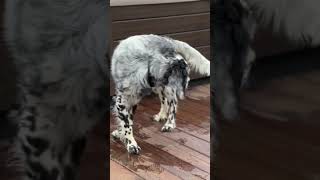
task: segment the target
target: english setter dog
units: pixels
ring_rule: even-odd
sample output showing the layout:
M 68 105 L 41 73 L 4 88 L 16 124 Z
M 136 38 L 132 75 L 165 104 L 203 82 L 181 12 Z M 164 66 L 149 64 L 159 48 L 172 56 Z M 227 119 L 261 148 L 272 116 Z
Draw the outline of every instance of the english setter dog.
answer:
M 251 42 L 253 41 L 256 29 L 256 26 L 271 26 L 275 32 L 280 32 L 293 42 L 303 45 L 314 47 L 319 45 L 320 41 L 320 13 L 319 8 L 320 2 L 316 0 L 297 1 L 287 0 L 214 0 L 211 4 L 211 23 L 213 28 L 212 35 L 212 50 L 214 63 L 213 68 L 214 75 L 212 75 L 214 96 L 212 97 L 216 106 L 222 113 L 226 119 L 231 120 L 235 119 L 238 114 L 239 89 L 245 85 L 255 58 L 255 53 L 251 47 Z
M 86 134 L 99 121 L 106 120 L 108 99 L 106 94 L 107 90 L 108 74 L 107 60 L 108 46 L 108 1 L 101 0 L 6 0 L 5 8 L 4 33 L 6 44 L 14 61 L 18 76 L 17 85 L 19 93 L 16 106 L 9 116 L 1 119 L 2 125 L 7 121 L 15 125 L 18 129 L 14 151 L 19 159 L 18 165 L 23 172 L 22 180 L 75 180 L 79 178 L 78 170 L 83 152 L 86 144 Z
M 203 55 L 186 43 L 166 37 L 150 34 L 152 35 L 140 35 L 132 36 L 120 42 L 114 51 L 112 58 L 111 72 L 116 88 L 116 95 L 114 98 L 114 103 L 113 110 L 119 127 L 111 133 L 113 137 L 119 139 L 125 144 L 126 148 L 129 153 L 139 154 L 140 148 L 134 138 L 133 133 L 133 115 L 139 101 L 147 94 L 154 92 L 159 95 L 161 106 L 160 112 L 152 117 L 156 121 L 166 121 L 161 130 L 162 132 L 172 131 L 176 126 L 176 117 L 178 98 L 183 100 L 189 80 L 189 72 L 191 68 L 197 72 L 204 75 L 210 76 L 210 61 L 206 59 Z

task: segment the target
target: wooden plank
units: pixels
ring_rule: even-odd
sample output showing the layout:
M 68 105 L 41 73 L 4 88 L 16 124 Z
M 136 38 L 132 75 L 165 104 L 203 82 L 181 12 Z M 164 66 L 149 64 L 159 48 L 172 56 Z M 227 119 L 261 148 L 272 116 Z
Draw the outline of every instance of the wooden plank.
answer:
M 210 173 L 210 158 L 196 151 L 194 151 L 170 139 L 158 134 L 154 133 L 150 130 L 147 128 L 141 128 L 140 130 L 139 128 L 139 133 L 136 133 L 136 136 L 141 138 L 139 134 L 143 134 L 144 137 L 148 136 L 148 138 L 143 139 L 145 143 L 146 142 L 165 151 L 178 158 L 193 165 L 194 166 L 205 172 Z
M 202 128 L 206 129 L 207 125 L 200 125 L 199 122 L 204 122 L 208 123 L 209 121 L 209 112 L 210 114 L 209 103 L 206 105 L 202 104 L 193 102 L 194 100 L 186 98 L 185 100 L 179 100 L 178 110 L 177 113 L 177 117 L 176 117 L 179 121 L 180 122 L 184 124 L 193 124 L 201 128 Z M 156 96 L 155 94 L 152 99 L 150 97 L 146 100 L 141 102 L 138 106 L 144 114 L 150 118 L 155 114 L 159 113 L 160 107 L 160 102 Z
M 109 95 L 111 96 L 115 94 L 115 85 L 113 81 L 114 80 L 110 80 L 110 85 L 109 89 L 110 93 Z
M 232 179 L 236 178 L 241 179 L 290 179 L 294 180 L 303 179 L 315 179 L 319 178 L 320 170 L 318 165 L 320 149 L 319 136 L 320 125 L 319 121 L 320 111 L 320 100 L 318 95 L 320 90 L 318 75 L 320 71 L 315 68 L 313 72 L 301 72 L 275 78 L 268 81 L 242 93 L 242 109 L 246 108 L 246 113 L 240 113 L 240 118 L 231 125 L 222 124 L 221 133 L 221 144 L 218 154 L 217 171 L 221 179 Z M 282 60 L 293 60 L 292 56 L 287 57 L 283 56 Z M 311 60 L 307 57 L 299 57 L 298 59 Z M 271 65 L 269 69 L 275 69 Z M 275 62 L 274 66 L 279 65 Z
M 305 80 L 294 76 L 272 81 L 257 89 L 243 93 L 242 100 L 242 106 L 253 111 L 273 115 L 273 117 L 283 121 L 300 121 L 306 124 L 319 124 L 315 118 L 312 118 L 312 114 L 319 111 L 319 106 L 320 98 L 316 94 L 320 91 L 320 87 Z M 265 102 L 257 104 L 256 101 Z
M 208 102 L 208 98 L 210 98 L 210 88 L 209 78 L 207 81 L 208 83 L 200 85 L 192 85 L 193 82 L 199 82 L 197 81 L 191 81 L 189 86 L 186 92 L 186 96 L 188 99 L 197 101 L 206 105 L 210 105 L 210 99 Z
M 195 49 L 196 49 L 204 56 L 209 60 L 210 60 L 210 46 L 203 46 L 199 47 L 195 47 Z
M 110 179 L 113 180 L 143 180 L 143 178 L 134 173 L 121 165 L 116 162 L 112 160 L 110 160 Z
M 165 122 L 151 122 L 150 117 L 145 115 L 145 113 L 142 113 L 141 110 L 138 110 L 135 117 L 134 116 L 135 122 L 135 123 L 144 124 L 149 124 L 151 125 L 147 125 L 147 129 L 151 131 L 153 133 L 158 135 L 163 136 L 174 141 L 179 144 L 190 148 L 193 150 L 201 153 L 209 158 L 210 154 L 210 144 L 209 142 L 192 135 L 188 134 L 184 132 L 179 129 L 175 129 L 175 130 L 169 133 L 162 133 L 160 130 L 164 123 Z
M 122 39 L 129 36 L 141 34 L 160 34 L 158 35 L 173 33 L 206 29 L 210 28 L 210 13 L 201 13 L 197 14 L 178 16 L 165 17 L 157 18 L 153 18 L 138 20 L 118 21 L 112 23 L 113 30 L 112 34 L 113 40 L 117 40 Z
M 134 0 L 136 1 L 128 0 L 111 0 L 110 2 L 110 6 L 112 7 L 115 6 L 125 6 L 140 5 L 155 4 L 159 4 L 176 3 L 186 2 L 195 1 L 199 1 L 197 0 Z
M 203 29 L 205 30 L 200 30 L 185 32 L 169 34 L 165 34 L 165 36 L 168 36 L 174 39 L 175 39 L 186 42 L 187 43 L 193 47 L 206 46 L 210 45 L 210 29 Z M 113 49 L 119 44 L 120 40 L 116 40 L 118 41 L 113 41 L 112 46 Z
M 171 3 L 167 4 L 153 4 L 145 5 L 123 6 L 119 6 L 111 7 L 111 11 L 112 21 L 125 20 L 137 19 L 146 18 L 150 18 L 168 16 L 179 15 L 192 14 L 208 12 L 210 11 L 209 6 L 210 1 L 200 0 L 202 1 L 190 2 Z
M 229 148 L 224 148 L 219 152 L 216 160 L 217 162 L 215 174 L 217 179 L 228 180 L 240 179 L 261 180 L 282 180 L 286 179 L 295 180 L 299 180 L 302 178 L 299 176 L 291 176 L 286 172 L 279 170 L 275 168 L 271 168 L 257 160 L 256 161 L 254 157 L 241 154 L 242 151 L 236 153 L 237 147 L 233 146 L 233 150 Z
M 200 113 L 195 110 L 193 113 L 187 112 L 191 110 L 192 109 L 182 109 L 183 104 L 178 107 L 177 117 L 176 115 L 177 121 L 177 127 L 183 131 L 186 132 L 191 133 L 197 137 L 202 138 L 205 140 L 210 140 L 209 132 L 210 132 L 208 128 L 210 127 L 209 116 L 209 106 L 206 106 L 196 107 L 200 105 L 194 105 L 193 108 L 203 108 L 208 109 L 208 113 L 204 115 L 200 115 Z M 158 113 L 160 109 L 160 103 L 158 102 L 158 98 L 156 98 L 152 100 L 149 99 L 139 104 L 138 108 L 140 108 L 144 115 L 148 117 L 151 119 L 153 115 Z M 191 102 L 187 102 L 185 103 L 189 103 Z
M 80 168 L 79 173 L 80 171 L 80 180 L 96 179 L 99 180 L 106 179 L 106 145 L 108 144 L 105 137 L 105 129 L 107 121 L 103 122 L 99 122 L 92 130 L 89 134 L 87 144 L 83 155 L 81 161 Z
M 204 30 L 199 30 L 186 32 L 182 32 L 170 34 L 168 34 L 166 35 L 174 39 L 180 40 L 186 42 L 192 46 L 193 47 L 206 46 L 210 45 L 210 29 L 202 29 Z
M 307 174 L 311 175 L 310 172 L 316 174 L 320 173 L 318 166 L 319 158 L 316 154 L 319 154 L 320 150 L 320 146 L 311 145 L 303 139 L 292 136 L 293 134 L 287 134 L 286 129 L 273 126 L 272 127 L 267 124 L 259 123 L 259 119 L 243 119 L 248 117 L 242 116 L 241 120 L 242 121 L 233 126 L 226 126 L 221 129 L 224 143 L 221 143 L 219 157 L 225 159 L 226 155 L 221 155 L 227 152 L 233 152 L 244 158 L 241 160 L 244 165 L 250 159 L 254 160 L 257 164 L 250 167 L 255 169 L 258 164 L 263 165 L 267 171 L 260 175 L 264 177 L 266 173 L 274 175 L 279 173 L 286 174 L 287 178 L 285 179 L 291 179 L 288 177 L 298 177 L 301 179 L 306 179 Z M 299 129 L 299 134 L 304 133 L 303 128 L 301 132 Z M 233 166 L 230 164 L 224 166 L 226 167 Z M 237 133 L 237 137 L 233 135 Z M 308 148 L 308 152 L 304 151 Z M 221 159 L 219 162 L 225 161 Z
M 132 170 L 137 174 L 142 177 L 149 180 L 168 179 L 185 179 L 189 178 L 202 179 L 198 177 L 209 177 L 209 174 L 182 160 L 174 156 L 169 153 L 149 144 L 141 139 L 141 137 L 137 136 L 135 138 L 142 150 L 139 156 L 133 155 L 129 155 L 121 142 L 112 140 L 110 140 L 111 144 L 111 152 L 110 150 L 111 159 L 116 161 L 120 163 L 124 166 Z
M 320 85 L 320 77 L 319 79 L 320 75 L 320 72 L 318 71 L 314 71 L 307 73 L 300 77 L 306 80 L 310 83 Z
M 252 41 L 252 46 L 256 53 L 257 58 L 262 58 L 262 57 L 278 55 L 284 53 L 290 52 L 304 48 L 300 45 L 299 47 L 298 43 L 293 43 L 291 42 L 286 38 L 282 35 L 278 33 L 273 33 L 273 30 L 270 28 L 263 28 L 259 27 L 255 36 L 255 38 L 253 42 Z
M 135 138 L 142 149 L 141 153 L 138 157 L 128 155 L 123 145 L 119 142 L 111 142 L 111 159 L 118 162 L 122 165 L 138 174 L 144 178 L 149 179 L 173 179 L 177 178 L 186 179 L 210 179 L 210 139 L 206 140 L 202 139 L 201 136 L 197 136 L 199 128 L 207 131 L 206 135 L 210 136 L 210 132 L 207 132 L 210 126 L 206 126 L 207 130 L 199 127 L 194 128 L 194 125 L 185 123 L 185 128 L 191 128 L 195 133 L 194 135 L 180 129 L 181 123 L 179 120 L 178 128 L 169 133 L 164 133 L 160 131 L 161 127 L 163 126 L 163 122 L 159 123 L 151 120 L 152 115 L 158 112 L 160 106 L 158 101 L 158 97 L 154 96 L 143 98 L 143 102 L 140 103 L 134 117 L 134 127 L 133 129 Z M 203 98 L 209 93 L 204 90 L 209 89 L 209 85 L 202 85 L 206 88 L 196 88 L 192 89 L 197 93 L 203 93 Z M 115 124 L 111 122 L 111 131 L 116 128 Z M 199 111 L 199 113 L 194 113 L 193 116 L 197 116 L 204 113 Z M 192 101 L 197 101 L 194 99 L 190 99 L 190 103 Z M 198 105 L 205 106 L 204 104 L 200 104 Z M 197 97 L 202 97 L 198 94 Z M 188 102 L 189 98 L 185 100 Z M 209 122 L 209 119 L 205 120 Z

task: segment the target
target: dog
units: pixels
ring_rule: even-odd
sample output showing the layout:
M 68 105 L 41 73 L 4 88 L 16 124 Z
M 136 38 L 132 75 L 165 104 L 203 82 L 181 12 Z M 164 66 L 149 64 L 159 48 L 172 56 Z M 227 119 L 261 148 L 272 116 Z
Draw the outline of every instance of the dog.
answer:
M 133 115 L 137 105 L 143 97 L 153 92 L 159 95 L 161 106 L 160 112 L 152 117 L 156 121 L 166 121 L 161 130 L 163 132 L 172 131 L 176 126 L 176 116 L 178 99 L 183 99 L 190 79 L 189 74 L 191 68 L 202 75 L 210 76 L 210 61 L 195 49 L 186 43 L 168 37 L 150 34 L 151 35 L 139 35 L 133 36 L 121 41 L 114 51 L 111 62 L 111 74 L 115 84 L 116 94 L 113 99 L 114 103 L 113 111 L 115 115 L 118 124 L 118 128 L 111 133 L 113 137 L 122 141 L 126 147 L 127 151 L 131 154 L 139 154 L 141 149 L 135 140 L 133 134 Z
M 250 47 L 254 38 L 257 26 L 272 26 L 273 32 L 284 34 L 288 39 L 297 44 L 304 46 L 314 47 L 320 44 L 320 35 L 319 31 L 320 27 L 319 21 L 320 17 L 320 12 L 318 9 L 320 2 L 316 0 L 299 1 L 281 0 L 214 0 L 211 4 L 211 23 L 213 27 L 212 37 L 213 69 L 214 74 L 212 78 L 213 89 L 214 93 L 213 100 L 216 109 L 222 112 L 224 119 L 231 121 L 238 117 L 239 107 L 239 90 L 247 85 L 251 70 L 254 65 L 255 57 L 255 51 Z
M 108 74 L 107 60 L 108 56 L 108 2 L 104 0 L 84 0 L 80 1 L 74 0 L 6 0 L 4 26 L 4 37 L 9 51 L 13 59 L 18 75 L 17 85 L 19 94 L 17 100 L 17 105 L 11 113 L 2 113 L 9 115 L 10 126 L 18 127 L 15 140 L 17 144 L 13 150 L 18 158 L 17 166 L 23 171 L 22 179 L 29 180 L 74 180 L 79 178 L 78 170 L 82 154 L 85 148 L 87 132 L 98 122 L 106 119 L 108 99 L 106 95 L 107 90 Z

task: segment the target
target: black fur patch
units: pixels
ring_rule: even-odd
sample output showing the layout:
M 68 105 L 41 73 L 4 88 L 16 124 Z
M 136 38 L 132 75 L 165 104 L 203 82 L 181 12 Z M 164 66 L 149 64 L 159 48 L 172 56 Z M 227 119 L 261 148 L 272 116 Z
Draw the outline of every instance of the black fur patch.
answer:
M 73 169 L 69 166 L 66 166 L 64 169 L 64 180 L 75 180 L 75 173 Z
M 130 140 L 126 138 L 125 141 L 126 146 L 127 145 L 132 143 L 131 140 Z
M 77 108 L 73 105 L 71 108 L 71 112 L 74 113 L 78 112 L 77 111 Z
M 77 165 L 81 164 L 80 163 L 81 157 L 84 151 L 87 140 L 86 137 L 81 137 L 83 138 L 80 138 L 72 143 L 71 154 L 71 162 L 72 162 Z
M 167 85 L 169 81 L 169 77 L 173 74 L 180 76 L 182 80 L 182 85 L 184 93 L 187 83 L 188 74 L 187 65 L 183 59 L 180 60 L 177 60 L 172 63 L 167 70 L 163 77 L 162 83 L 165 85 Z
M 125 124 L 124 126 L 125 128 L 129 128 L 130 127 L 129 124 Z
M 22 148 L 24 153 L 25 153 L 27 157 L 30 156 L 31 153 L 31 149 L 25 145 L 23 144 L 22 143 Z
M 28 120 L 31 124 L 30 130 L 32 131 L 35 131 L 36 127 L 35 122 L 35 117 L 32 115 L 28 116 L 26 118 L 27 122 Z
M 11 122 L 10 113 L 12 112 L 10 108 L 9 110 L 0 111 L 0 119 L 1 123 L 0 130 L 0 139 L 5 139 L 9 138 L 14 137 L 17 135 L 18 131 L 18 125 L 12 121 Z
M 56 180 L 58 178 L 59 174 L 59 170 L 56 168 L 52 169 L 52 170 L 50 174 L 51 177 L 49 177 L 53 180 Z
M 137 105 L 135 105 L 134 104 L 132 113 L 135 114 L 137 107 Z
M 29 91 L 30 95 L 36 96 L 37 97 L 41 97 L 43 94 L 42 90 L 38 89 L 40 90 L 33 90 L 35 89 Z
M 175 51 L 173 48 L 169 47 L 163 47 L 160 49 L 160 53 L 164 55 L 164 57 L 169 58 L 170 58 L 174 57 Z
M 26 138 L 29 144 L 35 148 L 37 150 L 34 153 L 34 155 L 38 156 L 42 154 L 47 148 L 48 150 L 49 145 L 49 141 L 48 141 L 44 139 L 33 137 L 27 136 Z
M 125 107 L 124 105 L 118 105 L 118 108 L 117 106 L 118 111 L 122 111 L 126 108 Z
M 165 96 L 164 93 L 164 89 L 163 91 L 164 88 L 162 86 L 161 94 L 163 98 L 163 101 Z
M 31 178 L 29 179 L 34 179 L 34 175 L 32 174 L 33 173 L 27 170 L 26 173 L 27 177 Z
M 129 124 L 128 115 L 124 115 L 123 113 L 119 112 L 118 115 L 121 120 L 125 122 L 126 126 L 127 125 Z
M 37 113 L 36 108 L 33 106 L 32 106 L 27 109 L 34 115 L 38 114 Z
M 216 100 L 213 101 L 217 109 L 222 112 L 226 119 L 235 119 L 238 110 L 239 90 L 241 83 L 243 69 L 243 65 L 245 65 L 245 61 L 247 50 L 250 45 L 250 36 L 243 24 L 243 20 L 245 20 L 248 15 L 246 11 L 238 0 L 216 0 L 212 5 L 211 21 L 215 23 L 211 36 L 214 41 L 211 43 L 216 53 L 213 53 L 214 64 L 213 69 L 214 74 L 212 80 L 216 84 L 213 87 L 214 94 L 213 98 Z M 225 103 L 227 98 L 232 98 L 236 99 L 236 102 L 231 104 L 226 105 Z M 228 85 L 232 83 L 232 86 Z
M 149 74 L 147 78 L 148 84 L 151 86 L 149 87 L 154 87 L 156 82 L 156 81 L 155 77 L 150 74 Z

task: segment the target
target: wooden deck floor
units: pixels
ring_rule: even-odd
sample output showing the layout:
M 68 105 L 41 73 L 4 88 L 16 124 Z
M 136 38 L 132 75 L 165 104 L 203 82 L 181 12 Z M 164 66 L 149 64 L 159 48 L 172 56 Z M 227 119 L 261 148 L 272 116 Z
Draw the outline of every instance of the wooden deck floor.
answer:
M 217 180 L 231 180 L 235 179 L 256 180 L 320 180 L 320 143 L 319 139 L 320 135 L 320 71 L 316 70 L 297 74 L 289 75 L 269 81 L 255 89 L 244 91 L 242 98 L 242 111 L 239 120 L 232 125 L 222 124 L 220 146 L 217 157 Z
M 154 122 L 150 119 L 154 114 L 158 113 L 161 104 L 156 96 L 147 97 L 139 104 L 134 119 L 134 134 L 137 141 L 142 150 L 140 155 L 129 155 L 121 143 L 110 138 L 110 179 L 115 180 L 146 179 L 150 180 L 157 179 L 210 179 L 210 116 L 210 101 L 209 84 L 193 86 L 189 89 L 185 100 L 179 102 L 177 117 L 177 127 L 173 132 L 165 133 L 160 132 L 163 123 Z M 110 127 L 110 132 L 115 129 L 115 121 L 111 118 Z

